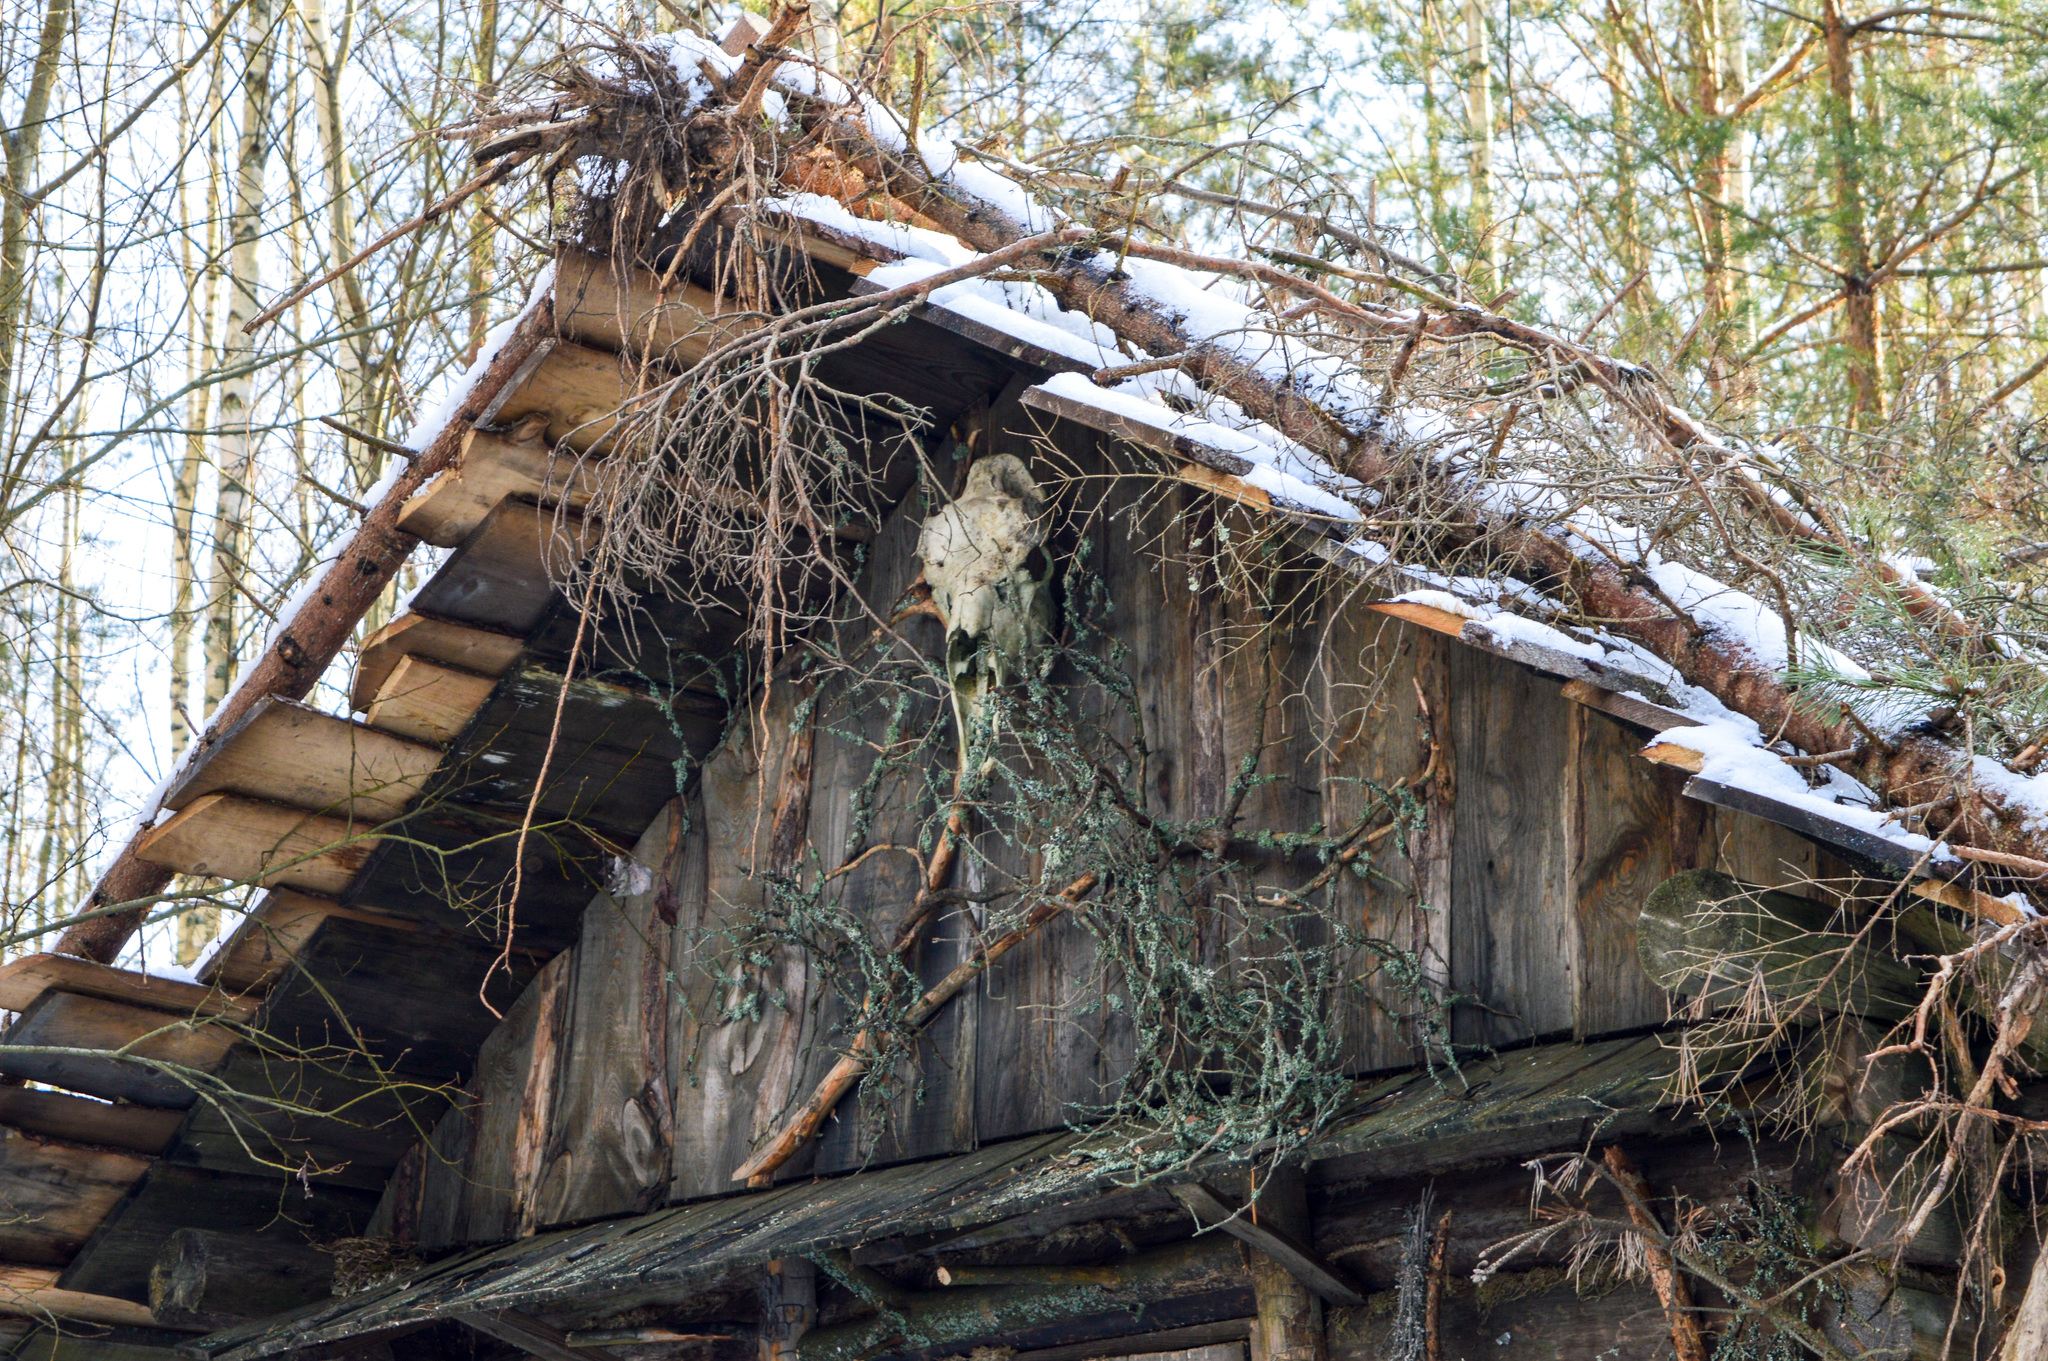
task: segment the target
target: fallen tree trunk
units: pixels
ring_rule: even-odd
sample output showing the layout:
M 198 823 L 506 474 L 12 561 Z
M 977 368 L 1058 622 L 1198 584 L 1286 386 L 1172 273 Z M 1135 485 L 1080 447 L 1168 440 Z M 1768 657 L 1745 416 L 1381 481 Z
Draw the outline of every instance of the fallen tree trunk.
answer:
M 307 696 L 420 540 L 396 527 L 399 510 L 425 483 L 452 464 L 462 448 L 464 435 L 542 342 L 554 334 L 552 306 L 542 303 L 521 321 L 439 434 L 388 489 L 289 619 L 284 620 L 263 655 L 210 717 L 205 731 L 185 756 L 189 764 L 262 699 L 273 695 L 297 700 Z M 134 852 L 149 829 L 147 815 L 136 834 L 102 875 L 80 913 L 97 913 L 69 926 L 54 947 L 55 951 L 111 964 L 171 881 L 172 870 L 140 860 Z

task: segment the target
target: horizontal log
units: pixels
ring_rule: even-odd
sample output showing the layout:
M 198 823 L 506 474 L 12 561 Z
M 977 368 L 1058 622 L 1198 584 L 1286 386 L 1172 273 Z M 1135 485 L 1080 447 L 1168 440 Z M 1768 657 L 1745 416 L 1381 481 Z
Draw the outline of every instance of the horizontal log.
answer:
M 637 363 L 623 356 L 561 340 L 557 342 L 517 388 L 509 392 L 492 416 L 500 427 L 514 425 L 527 416 L 546 416 L 545 434 L 550 444 L 565 444 L 579 453 L 606 448 L 605 440 L 617 426 L 621 410 L 639 388 Z
M 54 991 L 45 994 L 9 1028 L 0 1047 L 0 1073 L 110 1100 L 177 1109 L 188 1108 L 195 1099 L 189 1083 L 179 1076 L 133 1060 L 142 1059 L 208 1073 L 219 1064 L 236 1039 L 232 1031 L 171 1013 Z M 40 1049 L 99 1051 L 107 1055 L 29 1052 Z
M 345 907 L 333 899 L 277 887 L 267 891 L 222 946 L 201 966 L 199 980 L 236 993 L 258 993 L 268 990 L 322 925 L 331 918 L 368 922 L 393 929 L 422 930 L 412 919 L 358 907 Z
M 1737 1007 L 1753 998 L 1752 985 L 1759 982 L 1772 1004 L 1818 1007 L 1892 1021 L 1911 1015 L 1922 990 L 1917 970 L 1854 936 L 1854 925 L 1815 901 L 1742 883 L 1716 871 L 1695 869 L 1665 879 L 1646 899 L 1637 923 L 1638 950 L 1646 972 L 1662 987 L 1688 997 L 1703 997 L 1708 1009 Z
M 1100 1314 L 1139 1309 L 1156 1301 L 1223 1290 L 1249 1288 L 1249 1276 L 1235 1243 L 1216 1235 L 1209 1235 L 1126 1259 L 1108 1268 L 1118 1273 L 1115 1286 L 1089 1282 L 980 1288 L 957 1288 L 898 1297 L 880 1316 L 809 1332 L 799 1344 L 800 1361 L 849 1361 L 878 1353 L 913 1331 L 924 1346 L 952 1346 L 984 1339 L 1002 1339 L 1015 1331 Z
M 122 1299 L 58 1289 L 56 1284 L 60 1271 L 55 1268 L 0 1262 L 0 1316 L 54 1319 L 123 1327 L 150 1327 L 159 1326 L 147 1306 Z
M 185 873 L 229 881 L 287 887 L 338 898 L 376 846 L 367 825 L 235 795 L 210 794 L 196 800 L 144 836 L 135 850 L 141 860 Z
M 624 287 L 609 258 L 567 248 L 557 252 L 554 298 L 561 334 L 593 347 L 659 359 L 677 370 L 695 364 L 717 346 L 759 328 L 763 319 L 757 314 L 735 312 L 733 302 L 680 277 L 663 289 L 657 276 L 642 270 L 627 270 Z
M 1561 688 L 1562 695 L 1569 700 L 1650 732 L 1659 732 L 1673 727 L 1702 726 L 1701 720 L 1676 710 L 1627 694 L 1604 688 L 1591 682 L 1581 679 L 1568 681 Z
M 141 1155 L 35 1137 L 15 1129 L 0 1127 L 0 1259 L 32 1264 L 62 1265 L 68 1261 L 146 1170 L 149 1160 Z
M 596 466 L 573 452 L 557 453 L 540 437 L 522 441 L 494 431 L 471 431 L 459 462 L 421 490 L 400 512 L 399 527 L 431 544 L 448 548 L 459 545 L 499 502 L 509 496 L 529 499 L 543 505 L 567 504 L 581 510 L 597 492 L 600 473 Z
M 453 741 L 487 700 L 495 683 L 494 679 L 410 655 L 401 658 L 378 691 L 367 712 L 366 721 L 374 727 L 420 741 L 443 745 Z
M 1175 1353 L 1242 1342 L 1250 1337 L 1254 1320 L 1246 1318 L 1111 1338 L 1095 1341 L 1014 1353 L 1009 1361 L 1093 1361 L 1097 1358 L 1132 1357 L 1156 1357 L 1163 1353 Z M 1233 1354 L 1226 1353 L 1213 1361 L 1224 1361 Z M 1241 1348 L 1234 1356 L 1242 1358 Z
M 214 988 L 107 966 L 67 954 L 37 953 L 0 964 L 0 1009 L 19 1013 L 27 1010 L 44 992 L 52 990 L 122 1002 L 167 1011 L 245 1019 L 254 1012 L 255 1002 Z
M 278 1313 L 330 1296 L 334 1267 L 333 1254 L 277 1237 L 262 1237 L 183 1227 L 169 1236 L 154 1262 L 149 1277 L 150 1310 L 166 1325 L 218 1328 Z
M 351 689 L 351 707 L 359 712 L 371 708 L 393 669 L 408 655 L 491 678 L 502 674 L 515 661 L 524 645 L 523 636 L 480 628 L 419 613 L 407 613 L 387 624 L 363 644 Z
M 130 1105 L 114 1105 L 66 1093 L 19 1086 L 0 1086 L 0 1124 L 40 1137 L 147 1155 L 162 1153 L 183 1120 L 181 1112 Z
M 416 798 L 442 757 L 438 748 L 286 700 L 266 698 L 227 731 L 163 795 L 161 807 L 181 810 L 208 794 L 227 793 L 334 816 L 381 823 L 399 814 Z

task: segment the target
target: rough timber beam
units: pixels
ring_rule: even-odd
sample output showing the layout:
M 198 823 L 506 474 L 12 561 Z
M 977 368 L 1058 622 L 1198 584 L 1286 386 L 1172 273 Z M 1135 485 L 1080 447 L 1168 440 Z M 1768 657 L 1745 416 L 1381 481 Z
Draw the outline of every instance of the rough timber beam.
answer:
M 418 930 L 418 924 L 404 917 L 342 905 L 333 899 L 281 888 L 269 889 L 220 950 L 203 965 L 201 981 L 237 993 L 265 992 L 291 964 L 322 925 L 332 918 L 361 921 L 396 930 Z
M 205 986 L 110 967 L 67 955 L 41 953 L 21 957 L 0 966 L 0 1010 L 24 1012 L 46 991 L 60 991 L 162 1010 L 245 1019 L 255 1010 L 255 1003 Z
M 285 700 L 267 697 L 230 729 L 164 793 L 161 806 L 182 811 L 203 796 L 222 793 L 263 800 L 320 814 L 383 822 L 399 814 L 415 799 L 442 758 L 440 749 Z
M 568 1346 L 568 1335 L 537 1318 L 515 1311 L 506 1310 L 462 1315 L 459 1320 L 467 1326 L 546 1361 L 620 1361 L 620 1354 L 602 1346 Z
M 174 871 L 235 882 L 287 887 L 338 898 L 376 845 L 369 826 L 259 800 L 217 793 L 197 798 L 175 816 L 146 833 L 135 850 L 139 859 Z
M 521 496 L 545 505 L 567 504 L 579 510 L 588 504 L 597 489 L 598 470 L 573 451 L 558 454 L 540 437 L 520 439 L 498 431 L 470 431 L 457 465 L 445 471 L 406 504 L 399 517 L 400 528 L 435 546 L 456 547 L 507 496 Z
M 1262 1253 L 1317 1295 L 1330 1303 L 1354 1307 L 1365 1303 L 1365 1296 L 1349 1283 L 1338 1270 L 1306 1244 L 1270 1222 L 1263 1222 L 1200 1182 L 1171 1186 L 1172 1193 L 1204 1229 L 1217 1228 Z
M 392 621 L 363 644 L 351 692 L 351 706 L 358 711 L 368 710 L 381 693 L 391 673 L 404 658 L 411 656 L 494 679 L 510 667 L 524 645 L 524 639 L 517 635 L 485 629 L 417 613 L 408 613 Z
M 764 319 L 756 314 L 735 311 L 736 304 L 681 278 L 662 288 L 658 277 L 645 271 L 630 270 L 623 287 L 609 259 L 576 249 L 558 250 L 555 293 L 558 320 L 563 334 L 588 346 L 659 360 L 676 368 L 686 368 L 704 358 L 714 347 L 758 329 Z
M 41 1319 L 55 1319 L 115 1326 L 138 1327 L 161 1326 L 145 1305 L 126 1300 L 56 1288 L 60 1269 L 0 1262 L 0 1315 Z
M 487 700 L 496 682 L 493 678 L 446 666 L 409 654 L 393 668 L 369 706 L 365 719 L 372 727 L 441 746 L 453 741 Z
M 231 1031 L 214 1025 L 193 1024 L 187 1016 L 58 992 L 46 993 L 10 1027 L 0 1048 L 0 1073 L 106 1099 L 164 1108 L 188 1108 L 195 1099 L 191 1086 L 177 1074 L 157 1069 L 154 1063 L 208 1073 L 220 1063 L 236 1038 Z

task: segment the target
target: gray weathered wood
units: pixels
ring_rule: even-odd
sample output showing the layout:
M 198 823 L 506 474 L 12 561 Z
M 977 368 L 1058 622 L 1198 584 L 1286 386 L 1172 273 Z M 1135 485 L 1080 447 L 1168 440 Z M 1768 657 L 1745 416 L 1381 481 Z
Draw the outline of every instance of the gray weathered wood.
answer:
M 1716 1009 L 1744 1005 L 1753 999 L 1753 982 L 1759 982 L 1773 1005 L 1798 1007 L 1810 1005 L 1892 1021 L 1912 1015 L 1921 993 L 1919 971 L 1858 937 L 1857 923 L 1812 900 L 1745 884 L 1715 870 L 1689 870 L 1665 880 L 1646 898 L 1638 923 L 1639 950 L 1645 971 L 1662 986 Z
M 567 1334 L 541 1319 L 513 1310 L 467 1313 L 459 1317 L 464 1324 L 545 1361 L 618 1361 L 618 1354 L 600 1346 L 569 1347 Z
M 1267 1212 L 1256 1217 L 1203 1183 L 1189 1183 L 1172 1186 L 1171 1191 L 1205 1229 L 1217 1229 L 1253 1247 L 1318 1296 L 1335 1304 L 1355 1305 L 1363 1302 L 1363 1296 L 1339 1271 L 1299 1237 L 1281 1228 L 1262 1194 L 1258 1207 Z
M 165 1324 L 216 1327 L 279 1313 L 329 1296 L 334 1264 L 333 1255 L 308 1245 L 267 1238 L 183 1228 L 168 1237 L 153 1264 L 149 1284 L 150 1310 Z

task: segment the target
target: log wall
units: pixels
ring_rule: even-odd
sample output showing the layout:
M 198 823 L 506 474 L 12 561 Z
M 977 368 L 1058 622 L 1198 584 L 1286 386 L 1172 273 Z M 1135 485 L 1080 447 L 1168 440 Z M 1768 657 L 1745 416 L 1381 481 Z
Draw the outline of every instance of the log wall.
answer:
M 1136 688 L 1144 729 L 1147 812 L 1184 821 L 1215 815 L 1258 728 L 1260 695 L 1270 695 L 1262 783 L 1246 797 L 1240 829 L 1306 832 L 1355 822 L 1368 789 L 1418 772 L 1426 753 L 1419 708 L 1428 703 L 1442 762 L 1426 828 L 1403 852 L 1388 848 L 1373 879 L 1343 876 L 1336 901 L 1346 920 L 1422 959 L 1435 984 L 1463 997 L 1451 1020 L 1459 1042 L 1507 1044 L 1542 1036 L 1599 1036 L 1664 1021 L 1667 1001 L 1636 963 L 1634 916 L 1647 890 L 1678 869 L 1707 865 L 1772 886 L 1839 872 L 1806 841 L 1764 822 L 1685 800 L 1677 777 L 1636 757 L 1642 734 L 1563 698 L 1555 681 L 1369 610 L 1342 579 L 1285 575 L 1265 613 L 1202 565 L 1231 516 L 1208 491 L 1158 478 L 1105 478 L 1123 456 L 1072 426 L 1039 433 L 1012 390 L 965 431 L 976 452 L 1018 452 L 1069 508 L 1086 501 L 1055 541 L 1056 556 L 1086 545 Z M 858 789 L 892 716 L 882 704 L 839 712 L 786 681 L 751 700 L 691 786 L 643 836 L 631 857 L 648 872 L 634 891 L 599 895 L 583 917 L 580 940 L 537 977 L 486 1047 L 466 1100 L 401 1167 L 373 1226 L 440 1249 L 732 1190 L 731 1173 L 813 1088 L 845 1042 L 844 1018 L 814 964 L 792 949 L 732 965 L 731 930 L 763 906 L 762 869 L 842 864 Z M 1128 1019 L 1100 1002 L 1088 932 L 1059 920 L 1006 957 L 930 1026 L 885 1121 L 855 1119 L 853 1101 L 784 1175 L 822 1173 L 946 1153 L 1064 1123 L 1111 1088 L 1129 1059 Z M 1347 1069 L 1362 1074 L 1417 1060 L 1413 998 L 1384 977 L 1341 1021 Z M 881 608 L 915 580 L 920 501 L 915 493 L 882 524 L 867 554 L 863 592 Z M 886 940 L 917 891 L 912 859 L 883 853 L 848 874 L 847 898 Z M 865 845 L 911 841 L 931 811 L 929 774 L 882 781 Z M 914 962 L 927 985 L 966 956 L 961 922 L 940 920 Z M 1256 883 L 1301 884 L 1318 867 L 1271 854 L 1256 865 Z M 935 621 L 912 616 L 899 632 L 927 653 L 942 645 Z M 1224 940 L 1232 893 L 1251 884 L 1218 877 L 1211 904 Z M 1005 869 L 1030 872 L 1020 853 L 987 839 L 983 851 Z M 778 844 L 778 825 L 801 831 L 795 844 Z

